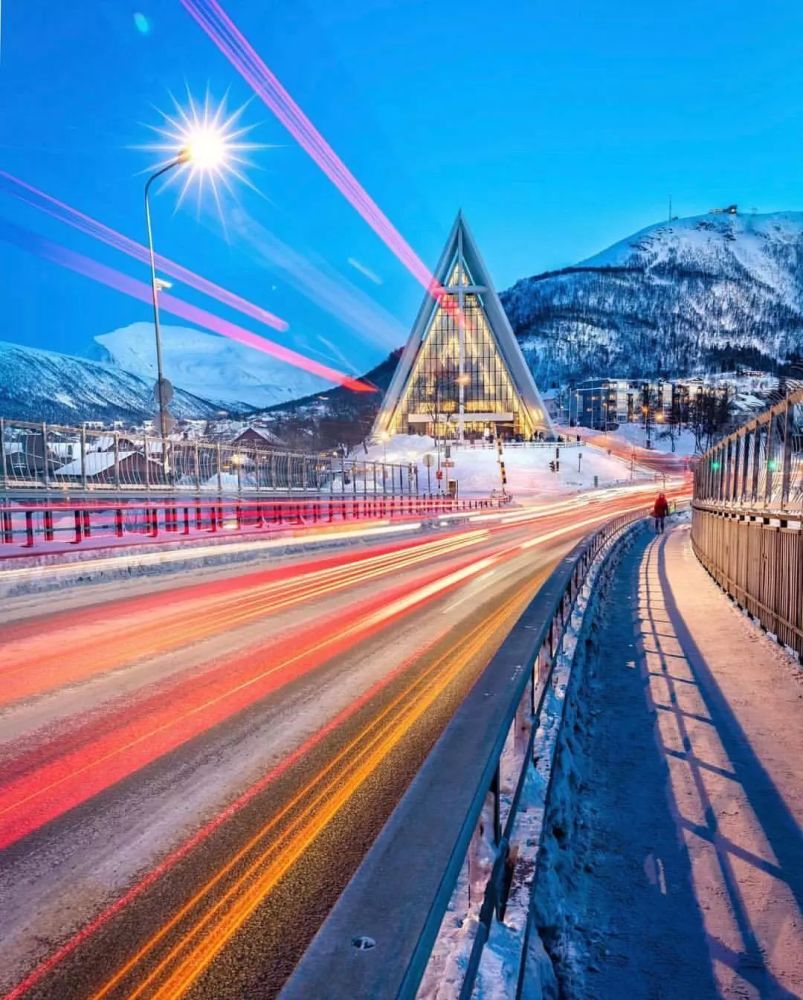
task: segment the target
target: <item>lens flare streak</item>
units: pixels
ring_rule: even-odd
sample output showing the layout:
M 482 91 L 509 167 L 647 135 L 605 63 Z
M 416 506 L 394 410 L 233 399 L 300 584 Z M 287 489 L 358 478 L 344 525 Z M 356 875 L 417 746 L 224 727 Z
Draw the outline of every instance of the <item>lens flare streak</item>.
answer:
M 224 319 L 168 293 L 161 293 L 159 301 L 162 310 L 210 331 L 253 348 L 294 366 L 358 392 L 376 392 L 375 387 L 306 357 L 291 349 L 255 334 L 238 325 Z M 149 285 L 101 263 L 3 220 L 0 224 L 0 238 L 37 254 L 43 258 L 96 281 L 142 302 L 151 304 L 152 290 Z
M 145 264 L 149 263 L 148 248 L 99 221 L 5 171 L 0 170 L 0 187 L 21 201 L 95 239 Z M 217 301 L 238 311 L 273 329 L 284 332 L 288 329 L 288 323 L 279 317 L 157 253 L 156 258 L 157 270 Z

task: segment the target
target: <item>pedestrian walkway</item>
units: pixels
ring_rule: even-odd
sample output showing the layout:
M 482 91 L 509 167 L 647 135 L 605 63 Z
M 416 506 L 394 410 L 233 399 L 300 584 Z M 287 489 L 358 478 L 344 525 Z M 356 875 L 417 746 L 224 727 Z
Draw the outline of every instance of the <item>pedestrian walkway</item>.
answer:
M 563 986 L 569 998 L 629 999 L 790 998 L 803 996 L 803 839 L 803 682 L 797 665 L 722 594 L 692 555 L 688 522 L 658 537 L 645 532 L 623 558 L 603 609 L 597 656 L 581 691 L 591 719 L 579 742 L 578 768 L 582 777 L 576 880 L 569 893 L 577 928 L 574 945 L 583 958 L 566 966 Z

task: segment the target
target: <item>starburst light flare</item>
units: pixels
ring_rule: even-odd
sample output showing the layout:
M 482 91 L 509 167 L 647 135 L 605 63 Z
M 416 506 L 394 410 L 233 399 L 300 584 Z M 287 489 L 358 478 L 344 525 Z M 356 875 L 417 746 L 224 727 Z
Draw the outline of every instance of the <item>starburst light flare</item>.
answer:
M 252 165 L 249 154 L 266 146 L 246 140 L 254 125 L 241 125 L 241 117 L 247 104 L 243 104 L 232 112 L 228 111 L 226 98 L 215 104 L 208 91 L 202 105 L 188 91 L 186 104 L 182 105 L 172 94 L 173 109 L 169 112 L 162 112 L 162 124 L 152 127 L 160 140 L 142 148 L 159 154 L 164 158 L 151 168 L 157 170 L 179 161 L 183 169 L 169 173 L 166 184 L 180 177 L 182 181 L 178 204 L 182 203 L 191 189 L 196 188 L 199 203 L 207 187 L 211 190 L 217 206 L 221 210 L 220 192 L 221 186 L 231 193 L 230 179 L 234 178 L 255 190 L 243 169 Z

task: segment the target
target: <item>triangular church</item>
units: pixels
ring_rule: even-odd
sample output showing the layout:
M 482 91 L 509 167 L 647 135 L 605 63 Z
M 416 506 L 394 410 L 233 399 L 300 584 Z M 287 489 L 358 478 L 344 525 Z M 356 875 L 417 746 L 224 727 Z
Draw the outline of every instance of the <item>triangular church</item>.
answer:
M 433 277 L 442 291 L 435 295 L 427 293 L 375 423 L 373 437 L 389 434 L 429 434 L 440 438 L 464 440 L 498 436 L 510 440 L 530 440 L 539 435 L 553 436 L 553 428 L 537 388 L 470 231 L 459 212 Z

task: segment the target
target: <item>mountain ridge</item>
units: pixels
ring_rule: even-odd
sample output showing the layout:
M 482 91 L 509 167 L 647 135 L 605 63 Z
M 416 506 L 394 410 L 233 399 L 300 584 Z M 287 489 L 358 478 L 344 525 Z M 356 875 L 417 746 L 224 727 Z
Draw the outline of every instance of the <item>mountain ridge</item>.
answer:
M 157 409 L 153 393 L 153 382 L 113 366 L 78 357 L 7 342 L 0 340 L 0 415 L 10 420 L 39 421 L 73 426 L 88 420 L 97 420 L 110 423 L 116 420 L 135 423 L 154 417 Z M 219 412 L 219 404 L 177 388 L 170 409 L 176 417 L 212 419 Z
M 760 215 L 707 214 L 652 224 L 573 266 L 524 278 L 499 295 L 537 382 L 543 385 L 603 374 L 633 377 L 649 374 L 684 375 L 743 364 L 774 369 L 803 350 L 803 212 L 783 212 Z

